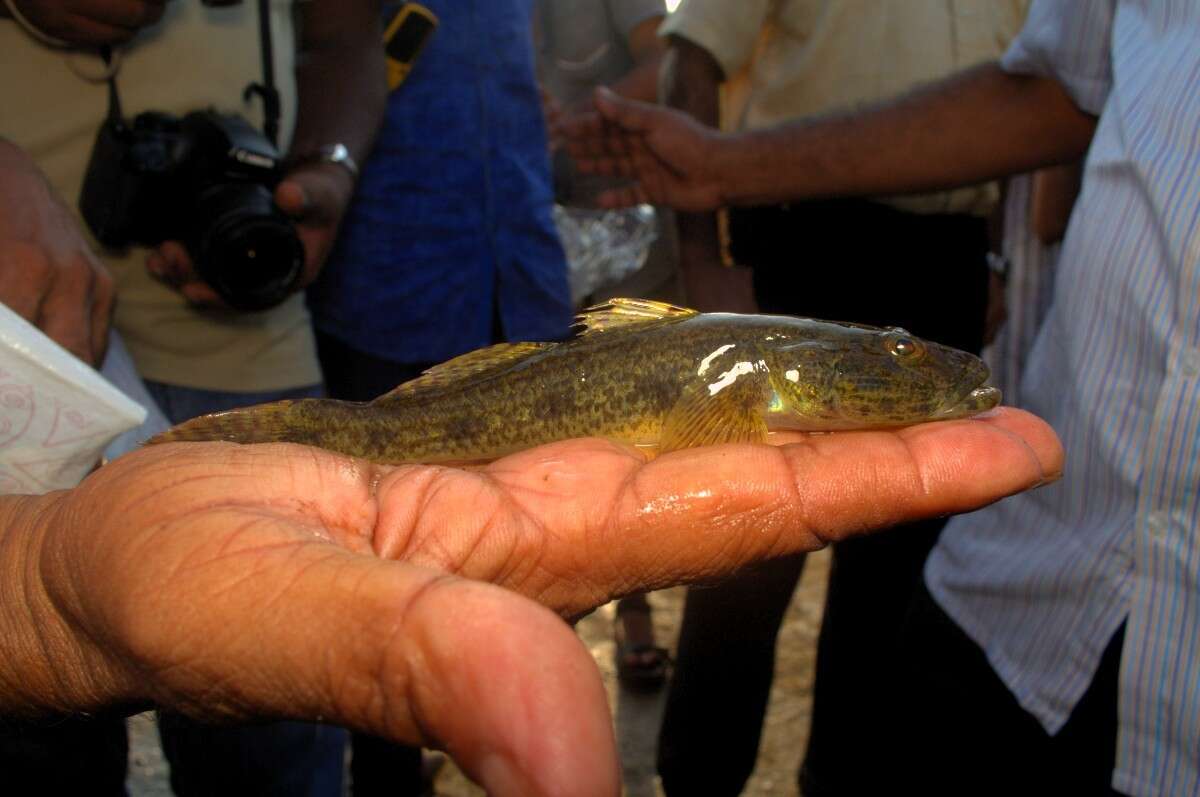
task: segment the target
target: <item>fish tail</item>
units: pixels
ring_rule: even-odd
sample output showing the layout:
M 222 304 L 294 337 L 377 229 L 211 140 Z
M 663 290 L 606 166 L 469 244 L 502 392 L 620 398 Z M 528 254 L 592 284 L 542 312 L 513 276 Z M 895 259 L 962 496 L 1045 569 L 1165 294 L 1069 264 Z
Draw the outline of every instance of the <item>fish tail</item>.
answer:
M 189 420 L 151 438 L 144 444 L 149 445 L 178 442 L 222 441 L 240 443 L 294 442 L 299 443 L 313 443 L 309 429 L 295 423 L 296 411 L 300 405 L 313 400 L 284 400 L 271 403 L 205 415 Z

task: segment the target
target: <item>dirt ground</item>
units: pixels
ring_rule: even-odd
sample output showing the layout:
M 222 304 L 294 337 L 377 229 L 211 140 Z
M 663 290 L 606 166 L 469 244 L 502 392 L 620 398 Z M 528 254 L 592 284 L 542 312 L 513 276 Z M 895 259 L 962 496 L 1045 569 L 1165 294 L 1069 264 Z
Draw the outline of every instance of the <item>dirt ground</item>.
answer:
M 828 551 L 809 556 L 803 576 L 778 637 L 775 678 L 755 772 L 744 793 L 747 797 L 798 797 L 795 777 L 806 739 L 810 713 L 816 636 L 818 632 L 829 565 Z M 644 696 L 619 689 L 614 672 L 612 629 L 615 608 L 608 604 L 579 623 L 577 629 L 598 663 L 609 693 L 620 748 L 626 797 L 656 797 L 662 794 L 654 774 L 655 742 L 663 704 L 663 694 Z M 130 794 L 134 797 L 168 797 L 166 766 L 159 750 L 152 715 L 146 713 L 130 720 Z M 684 589 L 673 589 L 650 595 L 659 643 L 673 645 L 681 612 Z M 469 782 L 451 763 L 444 767 L 437 780 L 438 797 L 482 797 L 483 791 Z

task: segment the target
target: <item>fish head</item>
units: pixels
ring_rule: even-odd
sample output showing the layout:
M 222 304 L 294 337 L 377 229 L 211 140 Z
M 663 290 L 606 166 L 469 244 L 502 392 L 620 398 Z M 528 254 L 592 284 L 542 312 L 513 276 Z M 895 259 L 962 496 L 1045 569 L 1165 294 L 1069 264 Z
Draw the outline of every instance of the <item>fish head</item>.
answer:
M 990 375 L 988 367 L 978 356 L 919 338 L 900 328 L 882 328 L 812 321 L 813 327 L 805 336 L 785 336 L 772 345 L 765 358 L 772 375 L 772 394 L 767 415 L 769 428 L 813 431 L 899 427 L 923 422 L 967 417 L 990 409 L 1000 402 L 1000 391 L 985 384 Z

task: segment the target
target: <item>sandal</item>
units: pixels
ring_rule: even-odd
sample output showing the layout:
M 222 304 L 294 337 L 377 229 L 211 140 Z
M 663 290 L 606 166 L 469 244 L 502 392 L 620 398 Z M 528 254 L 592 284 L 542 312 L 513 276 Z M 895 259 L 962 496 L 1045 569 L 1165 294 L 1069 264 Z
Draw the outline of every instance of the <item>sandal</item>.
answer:
M 648 606 L 619 604 L 617 608 L 618 634 L 615 655 L 615 667 L 619 683 L 632 690 L 650 692 L 661 690 L 666 681 L 670 658 L 668 650 L 649 642 L 636 642 L 624 641 L 623 616 L 629 613 L 641 613 L 649 617 L 650 611 Z

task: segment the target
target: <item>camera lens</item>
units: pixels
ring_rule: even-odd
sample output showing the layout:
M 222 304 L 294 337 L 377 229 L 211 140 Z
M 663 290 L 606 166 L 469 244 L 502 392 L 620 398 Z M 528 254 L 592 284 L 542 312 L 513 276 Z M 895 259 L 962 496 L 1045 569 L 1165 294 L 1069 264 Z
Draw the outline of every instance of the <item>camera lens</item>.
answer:
M 304 251 L 291 221 L 274 206 L 271 195 L 265 187 L 256 184 L 234 183 L 212 187 L 199 199 L 196 216 L 198 224 L 195 258 L 199 275 L 234 309 L 245 311 L 265 310 L 278 304 L 291 294 L 301 278 Z

